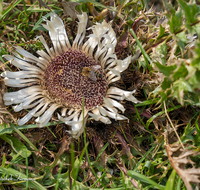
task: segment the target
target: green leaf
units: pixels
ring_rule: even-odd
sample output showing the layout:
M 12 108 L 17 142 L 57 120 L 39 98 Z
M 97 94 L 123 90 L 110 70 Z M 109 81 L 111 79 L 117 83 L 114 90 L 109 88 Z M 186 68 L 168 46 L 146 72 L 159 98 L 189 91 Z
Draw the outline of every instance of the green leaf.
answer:
M 172 91 L 168 90 L 164 92 L 165 91 L 162 91 L 160 92 L 161 100 L 162 102 L 166 100 L 167 100 L 168 96 L 167 92 L 168 93 Z
M 200 43 L 199 40 L 197 44 L 196 42 L 196 46 L 195 51 L 196 55 L 194 59 L 192 60 L 191 65 L 192 66 L 198 69 L 199 71 L 200 69 L 200 63 L 199 65 L 200 61 Z
M 187 43 L 188 41 L 187 34 L 188 36 L 187 30 L 186 32 L 185 30 L 181 32 L 176 35 L 176 37 L 177 37 L 183 42 Z
M 165 189 L 166 190 L 175 190 L 175 185 L 176 179 L 175 181 L 176 177 L 175 179 L 176 175 L 176 171 L 174 170 L 173 170 L 169 178 L 168 179 Z
M 171 87 L 172 81 L 169 77 L 165 77 L 163 82 L 162 83 L 161 87 L 162 87 L 163 90 L 167 90 L 166 89 Z
M 183 105 L 184 97 L 185 92 L 192 92 L 194 91 L 192 87 L 189 83 L 190 82 L 188 82 L 182 78 L 174 82 L 173 86 L 172 95 L 174 97 L 176 97 L 181 104 L 182 105 Z
M 186 65 L 184 62 L 183 65 L 180 66 L 177 71 L 173 74 L 173 78 L 176 80 L 180 79 L 178 78 L 183 78 L 187 76 L 188 75 L 188 71 L 186 67 Z
M 171 1 L 163 1 L 164 8 L 168 11 L 167 12 L 166 14 L 169 19 L 172 13 L 174 16 L 175 13 L 175 9 L 174 8 L 170 2 Z
M 162 73 L 166 76 L 168 76 L 172 74 L 172 72 L 178 67 L 175 65 L 169 66 L 165 66 L 157 62 L 155 63 L 161 73 Z
M 170 19 L 169 18 L 169 23 L 168 21 L 170 28 L 171 32 L 174 33 L 178 32 L 181 28 L 183 24 L 182 21 L 182 14 L 180 9 L 179 11 L 175 13 L 175 11 L 173 11 L 173 12 Z
M 29 151 L 25 145 L 18 139 L 14 137 L 6 135 L 1 135 L 0 138 L 1 138 L 8 143 L 9 143 L 13 150 L 17 153 L 21 152 L 20 155 L 25 158 L 30 156 L 31 155 L 31 151 Z
M 183 56 L 183 52 L 185 49 L 185 44 L 182 40 L 178 39 L 180 40 L 177 40 L 178 46 L 180 49 Z
M 180 90 L 178 91 L 183 91 L 181 90 L 186 91 L 193 92 L 194 91 L 192 87 L 185 79 L 181 78 L 179 80 L 174 83 L 174 90 L 176 88 Z
M 166 65 L 167 55 L 167 51 L 168 47 L 165 41 L 163 43 L 156 48 L 156 51 L 158 55 L 161 59 L 162 65 L 166 66 L 164 65 Z
M 196 88 L 200 89 L 200 71 L 199 70 L 195 70 L 197 71 L 192 75 L 190 77 L 188 80 L 188 82 L 192 85 L 194 89 L 198 89 Z
M 194 142 L 194 138 L 195 139 L 192 135 L 185 135 L 187 136 L 183 136 L 181 139 L 182 143 L 185 143 Z
M 192 4 L 186 3 L 186 2 L 182 0 L 178 0 L 179 3 L 182 10 L 184 11 L 186 19 L 187 19 L 187 26 L 189 29 L 191 24 L 196 22 L 198 21 L 197 16 L 197 15 L 200 11 L 200 5 L 199 7 L 196 3 Z
M 165 28 L 161 27 L 163 26 L 161 24 L 160 27 L 158 39 L 163 37 L 165 33 Z

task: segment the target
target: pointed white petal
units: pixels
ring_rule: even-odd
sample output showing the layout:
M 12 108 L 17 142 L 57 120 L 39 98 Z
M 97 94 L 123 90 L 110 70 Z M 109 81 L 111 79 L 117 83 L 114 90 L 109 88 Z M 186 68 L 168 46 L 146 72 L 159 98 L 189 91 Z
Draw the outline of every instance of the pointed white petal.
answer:
M 88 115 L 89 115 L 96 121 L 100 121 L 106 124 L 111 124 L 111 121 L 109 120 L 110 119 L 101 115 L 97 115 L 92 113 L 88 113 Z
M 24 99 L 23 105 L 22 105 L 24 109 L 28 109 L 30 105 L 30 109 L 32 105 L 31 103 L 37 101 L 37 103 L 40 99 L 40 102 L 42 98 L 43 100 L 44 96 L 40 93 L 33 93 L 32 95 L 27 97 L 27 98 Z
M 51 20 L 43 19 L 46 21 L 46 25 L 44 24 L 43 23 L 43 27 L 49 31 L 49 34 L 53 44 L 56 55 L 60 54 L 58 53 L 63 53 L 65 51 L 69 48 L 71 48 L 71 46 L 67 35 L 66 32 L 64 24 L 60 17 L 57 14 L 53 13 L 49 16 L 51 16 Z
M 98 38 L 96 37 L 90 37 L 84 44 L 82 47 L 82 51 L 89 55 L 93 57 L 93 52 L 98 43 Z
M 44 59 L 45 59 L 47 65 L 50 61 L 51 63 L 51 58 L 47 53 L 42 50 L 38 50 L 37 53 L 39 55 Z
M 35 121 L 37 122 L 37 126 L 40 127 L 44 127 L 48 122 L 51 118 L 54 112 L 57 108 L 61 107 L 61 105 L 54 104 L 53 103 L 47 111 L 45 111 L 45 112 L 42 116 L 37 118 Z
M 27 51 L 22 48 L 23 47 L 18 46 L 14 46 L 14 47 L 18 53 L 22 55 L 23 56 L 25 60 L 35 63 L 40 67 L 43 68 L 43 62 L 37 57 L 33 55 Z
M 3 57 L 9 61 L 10 61 L 10 63 L 19 68 L 24 70 L 33 71 L 38 71 L 39 73 L 43 73 L 43 72 L 40 68 L 28 63 L 27 62 L 10 55 L 3 55 L 5 56 L 1 56 Z
M 66 113 L 68 108 L 64 107 L 64 109 L 63 107 L 61 111 L 61 115 L 62 117 L 66 116 Z
M 72 108 L 72 110 L 71 108 L 67 114 L 70 115 L 76 110 Z
M 38 106 L 33 109 L 26 115 L 18 121 L 18 125 L 23 125 L 29 121 L 33 116 L 34 113 L 41 108 L 44 104 L 42 103 L 41 102 Z
M 108 33 L 107 34 L 111 40 L 112 45 L 115 47 L 117 43 L 116 35 L 113 29 L 109 23 L 108 23 L 104 20 L 102 24 L 104 28 L 108 28 Z
M 106 52 L 105 56 L 101 57 L 100 56 L 100 61 L 102 65 L 103 69 L 104 68 L 109 64 L 106 63 L 110 61 L 108 60 L 114 60 L 112 61 L 117 60 L 117 58 L 115 54 L 114 55 L 114 50 L 110 49 L 107 51 Z
M 107 69 L 114 67 L 112 66 L 116 66 L 117 62 L 117 59 L 114 58 L 112 59 L 107 60 L 105 64 L 106 70 L 109 70 Z
M 66 124 L 71 126 L 72 127 L 70 131 L 68 129 L 67 132 L 70 133 L 74 138 L 78 138 L 83 131 L 83 123 L 79 121 L 78 120 L 78 115 L 76 115 L 73 119 L 73 121 L 69 122 L 66 123 Z
M 58 114 L 58 119 L 64 122 L 70 121 L 72 119 L 77 115 L 79 115 L 81 111 L 81 109 L 80 109 L 78 110 L 77 110 L 72 114 L 67 117 L 64 118 L 62 117 Z
M 32 85 L 40 82 L 40 80 L 38 79 L 20 79 L 18 78 L 14 79 L 10 79 L 6 77 L 4 80 L 4 81 L 7 86 L 16 87 L 24 87 Z
M 39 111 L 33 114 L 34 117 L 39 117 L 40 115 L 42 115 L 47 108 L 48 105 L 52 102 L 46 102 L 46 100 L 44 101 L 45 104 L 43 105 L 42 109 L 40 109 Z M 45 102 L 46 102 L 46 103 Z
M 118 110 L 116 108 L 108 106 L 107 104 L 103 104 L 102 107 L 106 108 L 107 110 L 113 113 L 117 114 L 118 112 Z
M 107 52 L 106 59 L 108 59 L 108 56 L 113 53 L 114 53 L 114 48 L 116 44 L 117 40 L 114 32 L 110 24 L 109 24 L 104 21 L 103 20 L 102 24 L 98 23 L 90 28 L 88 29 L 92 29 L 93 32 L 94 33 L 88 36 L 89 37 L 88 41 L 85 42 L 82 49 L 83 51 L 91 56 L 93 56 L 94 50 L 96 47 L 97 45 L 97 50 L 95 54 L 95 59 L 97 60 L 100 56 L 106 52 Z
M 125 109 L 123 105 L 116 101 L 110 98 L 104 98 L 104 102 L 109 101 L 111 105 L 119 109 L 123 112 L 125 111 Z
M 113 68 L 116 70 L 120 72 L 122 72 L 127 69 L 129 65 L 131 62 L 131 56 L 129 56 L 123 60 L 117 60 L 117 66 Z
M 81 15 L 77 15 L 77 16 L 79 20 L 78 25 L 78 29 L 76 37 L 73 43 L 73 44 L 72 48 L 77 49 L 79 49 L 79 47 L 82 43 L 83 39 L 85 38 L 86 28 L 87 23 L 88 19 L 87 13 L 83 12 L 83 14 Z
M 98 108 L 101 114 L 105 116 L 107 116 L 116 120 L 126 120 L 127 118 L 125 116 L 112 112 L 105 110 L 102 106 L 98 106 Z
M 97 107 L 101 115 L 106 116 L 108 116 L 108 111 L 103 108 L 104 107 L 99 106 Z
M 110 87 L 107 92 L 107 94 L 122 96 L 124 95 L 126 100 L 131 101 L 135 103 L 139 103 L 141 101 L 139 101 L 131 94 L 135 93 L 136 90 L 131 91 L 133 92 L 125 91 L 116 87 Z
M 51 59 L 55 58 L 55 52 L 53 51 L 54 52 L 50 51 L 50 49 L 47 44 L 43 36 L 38 36 L 36 39 L 38 38 L 41 42 L 45 48 L 51 58 Z
M 83 117 L 85 122 L 84 124 L 86 123 L 87 119 L 88 111 L 86 110 L 84 110 L 84 116 L 82 111 L 80 115 L 80 113 L 75 115 L 76 116 L 74 116 L 72 121 L 66 121 L 65 124 L 70 125 L 72 127 L 70 132 L 69 130 L 68 132 L 75 138 L 77 138 L 82 134 L 83 130 Z
M 24 102 L 16 106 L 13 106 L 14 111 L 17 112 L 22 110 L 23 109 L 29 109 L 34 107 L 38 104 L 44 100 L 42 99 L 41 99 L 35 102 L 34 100 L 39 99 L 37 98 L 42 98 L 42 96 L 36 96 L 33 98 L 29 98 L 29 97 L 24 100 Z M 34 103 L 30 104 L 30 103 L 34 101 Z
M 37 74 L 39 73 L 36 71 L 18 71 L 16 72 L 6 71 L 1 74 L 2 77 L 15 78 L 32 78 L 30 77 L 36 78 L 40 78 L 41 80 L 41 76 Z
M 106 97 L 111 98 L 122 101 L 123 100 L 125 99 L 125 95 L 120 96 L 116 95 L 107 94 Z
M 108 84 L 118 81 L 121 77 L 120 72 L 114 69 L 107 69 L 111 71 L 106 74 L 106 75 L 108 83 Z

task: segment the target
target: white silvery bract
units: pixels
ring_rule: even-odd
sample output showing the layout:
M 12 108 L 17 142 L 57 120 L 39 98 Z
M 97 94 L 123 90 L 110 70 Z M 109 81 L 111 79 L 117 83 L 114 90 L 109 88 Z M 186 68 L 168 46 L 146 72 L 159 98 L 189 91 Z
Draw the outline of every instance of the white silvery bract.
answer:
M 87 14 L 78 15 L 78 29 L 76 37 L 71 45 L 69 40 L 62 19 L 56 14 L 52 13 L 50 16 L 50 21 L 45 18 L 46 24 L 43 24 L 43 27 L 48 30 L 53 46 L 52 48 L 49 48 L 43 36 L 37 37 L 45 47 L 46 52 L 42 50 L 37 51 L 38 57 L 36 57 L 19 46 L 15 47 L 16 51 L 11 55 L 5 55 L 4 58 L 10 61 L 9 62 L 21 70 L 16 72 L 6 71 L 1 74 L 7 86 L 22 88 L 18 91 L 5 93 L 4 98 L 5 105 L 9 105 L 16 104 L 13 106 L 15 113 L 25 109 L 30 110 L 24 117 L 18 120 L 18 125 L 23 125 L 29 121 L 32 117 L 37 117 L 36 122 L 39 127 L 44 127 L 49 121 L 56 110 L 57 110 L 58 119 L 71 126 L 70 134 L 77 139 L 83 131 L 83 117 L 86 121 L 89 116 L 95 120 L 108 124 L 112 123 L 109 118 L 117 120 L 124 120 L 128 118 L 121 114 L 126 110 L 120 102 L 124 100 L 130 101 L 134 103 L 140 102 L 132 95 L 135 91 L 125 91 L 116 87 L 112 86 L 112 83 L 118 81 L 121 77 L 120 73 L 127 69 L 131 61 L 131 55 L 123 60 L 118 60 L 115 54 L 115 48 L 117 41 L 115 33 L 108 22 L 97 23 L 90 28 L 93 33 L 86 37 L 87 40 L 83 43 L 85 37 L 88 18 Z M 87 78 L 83 76 L 76 70 L 71 72 L 62 68 L 73 67 L 75 62 L 77 67 L 81 67 L 80 64 L 84 65 L 86 61 L 79 64 L 75 57 L 89 60 L 88 65 L 100 64 L 102 74 L 105 77 L 97 82 L 91 81 Z M 51 70 L 57 65 L 57 61 L 61 62 L 61 69 L 58 71 Z M 80 102 L 85 96 L 85 102 L 84 113 Z M 70 77 L 78 78 L 80 85 L 74 82 L 73 78 L 67 78 Z M 85 86 L 81 86 L 82 82 L 91 91 L 86 93 Z M 68 59 L 72 54 L 77 56 Z M 96 89 L 99 93 L 91 92 Z M 76 94 L 85 94 L 81 97 Z M 53 71 L 52 76 L 49 74 Z M 61 81 L 56 83 L 53 81 Z M 55 75 L 58 78 L 54 79 Z M 67 59 L 62 58 L 65 56 Z

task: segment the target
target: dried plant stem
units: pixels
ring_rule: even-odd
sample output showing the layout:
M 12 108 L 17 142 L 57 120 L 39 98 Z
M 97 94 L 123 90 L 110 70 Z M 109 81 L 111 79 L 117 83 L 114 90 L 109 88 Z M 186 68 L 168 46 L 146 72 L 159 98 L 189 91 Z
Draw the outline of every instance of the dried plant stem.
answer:
M 11 62 L 13 59 L 10 61 L 8 61 L 1 65 L 0 68 Z
M 176 135 L 183 149 L 185 149 L 183 144 L 175 128 L 175 127 L 172 122 L 167 112 L 166 105 L 165 101 L 164 100 L 164 105 L 165 113 L 172 127 L 173 128 Z

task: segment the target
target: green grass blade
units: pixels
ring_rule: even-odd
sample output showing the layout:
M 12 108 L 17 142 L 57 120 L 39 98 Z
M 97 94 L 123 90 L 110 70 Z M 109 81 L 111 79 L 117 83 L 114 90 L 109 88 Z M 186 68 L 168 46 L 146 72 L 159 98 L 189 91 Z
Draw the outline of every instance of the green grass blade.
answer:
M 173 170 L 168 180 L 166 185 L 165 190 L 175 190 L 176 176 L 176 172 L 177 171 Z
M 33 188 L 39 190 L 46 190 L 46 188 L 45 188 L 40 184 L 36 181 L 35 180 L 34 178 L 29 178 L 27 179 L 27 176 L 24 174 L 14 169 L 10 168 L 6 168 L 0 167 L 0 173 L 4 174 L 9 177 L 10 175 L 10 180 L 11 178 L 13 182 L 15 180 L 19 182 L 17 183 L 23 183 L 25 186 L 26 180 L 30 180 L 29 181 L 29 188 Z
M 127 173 L 129 176 L 135 179 L 151 185 L 153 187 L 157 189 L 164 190 L 165 190 L 165 187 L 161 185 L 158 184 L 152 180 L 145 176 L 136 172 L 132 171 L 129 170 Z

